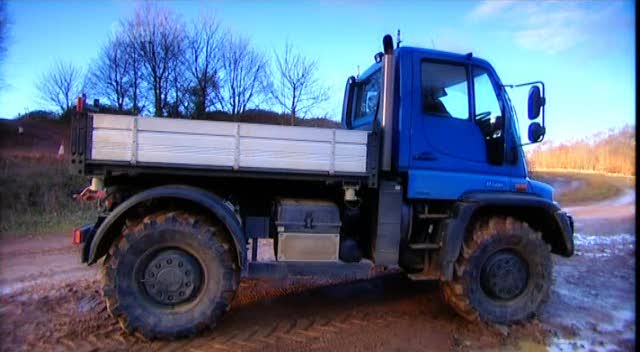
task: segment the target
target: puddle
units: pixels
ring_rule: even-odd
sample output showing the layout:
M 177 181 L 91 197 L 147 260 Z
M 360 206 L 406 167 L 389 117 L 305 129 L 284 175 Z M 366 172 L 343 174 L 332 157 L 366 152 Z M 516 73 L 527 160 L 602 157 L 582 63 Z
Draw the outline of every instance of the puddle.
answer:
M 616 235 L 586 235 L 578 233 L 574 234 L 575 254 L 578 255 L 583 255 L 596 258 L 601 257 L 607 257 L 617 255 L 627 255 L 629 251 L 635 249 L 636 236 L 634 235 L 625 233 Z

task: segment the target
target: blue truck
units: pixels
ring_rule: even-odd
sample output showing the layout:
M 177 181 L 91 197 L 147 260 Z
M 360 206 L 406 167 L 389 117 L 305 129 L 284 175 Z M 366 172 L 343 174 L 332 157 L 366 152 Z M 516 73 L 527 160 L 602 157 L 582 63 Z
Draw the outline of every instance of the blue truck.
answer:
M 72 241 L 80 246 L 82 263 L 102 265 L 103 295 L 109 311 L 125 330 L 153 338 L 170 339 L 191 336 L 216 324 L 229 307 L 242 278 L 283 278 L 289 276 L 339 276 L 366 277 L 378 268 L 396 268 L 413 280 L 439 280 L 446 302 L 465 319 L 507 324 L 530 318 L 549 295 L 552 278 L 551 253 L 568 257 L 574 253 L 572 218 L 553 201 L 553 188 L 529 178 L 514 108 L 506 88 L 489 62 L 473 56 L 395 45 L 390 35 L 383 37 L 383 50 L 374 56 L 375 63 L 359 76 L 347 79 L 342 114 L 342 129 L 320 128 L 98 114 L 79 100 L 78 113 L 72 118 L 72 173 L 91 177 L 91 185 L 81 193 L 83 199 L 98 198 L 101 211 L 95 223 L 76 228 Z M 528 99 L 529 141 L 534 144 L 545 138 L 543 82 L 531 82 Z

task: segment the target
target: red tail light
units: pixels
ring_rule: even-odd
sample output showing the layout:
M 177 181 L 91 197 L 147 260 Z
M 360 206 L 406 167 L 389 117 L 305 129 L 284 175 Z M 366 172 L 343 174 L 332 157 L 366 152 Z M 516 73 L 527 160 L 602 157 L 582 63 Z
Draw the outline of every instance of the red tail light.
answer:
M 78 245 L 82 244 L 82 232 L 81 228 L 78 228 L 74 230 L 73 235 L 73 244 Z

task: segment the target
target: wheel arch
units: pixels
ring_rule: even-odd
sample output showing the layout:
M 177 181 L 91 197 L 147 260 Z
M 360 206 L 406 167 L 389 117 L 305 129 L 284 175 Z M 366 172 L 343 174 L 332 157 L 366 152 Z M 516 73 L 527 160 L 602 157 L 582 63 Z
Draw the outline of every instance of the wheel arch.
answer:
M 532 229 L 541 233 L 543 240 L 551 246 L 551 252 L 568 257 L 572 255 L 574 250 L 573 235 L 573 223 L 570 216 L 561 210 L 556 203 L 547 200 L 533 195 L 512 193 L 494 193 L 488 192 L 467 194 L 454 207 L 454 218 L 447 220 L 443 229 L 443 244 L 440 259 L 443 280 L 452 280 L 453 266 L 459 255 L 463 241 L 480 219 L 492 216 L 503 216 L 512 217 L 528 224 Z
M 247 256 L 245 248 L 246 241 L 241 223 L 233 210 L 224 203 L 223 199 L 216 195 L 200 188 L 182 185 L 166 185 L 149 189 L 134 195 L 116 207 L 101 223 L 87 245 L 86 264 L 93 264 L 107 253 L 112 243 L 118 238 L 127 218 L 135 215 L 139 216 L 141 211 L 145 215 L 167 208 L 169 204 L 183 206 L 197 213 L 203 213 L 214 217 L 222 223 L 228 231 L 236 251 L 236 257 L 238 264 L 242 269 L 246 268 Z M 152 200 L 154 204 L 149 204 Z

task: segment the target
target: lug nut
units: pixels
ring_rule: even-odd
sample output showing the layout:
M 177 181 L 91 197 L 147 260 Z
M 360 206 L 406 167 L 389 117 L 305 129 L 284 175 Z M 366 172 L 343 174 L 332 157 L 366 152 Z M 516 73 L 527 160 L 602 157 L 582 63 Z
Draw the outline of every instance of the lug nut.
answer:
M 181 261 L 179 262 L 178 263 L 178 267 L 182 267 L 183 266 L 183 262 Z
M 172 263 L 172 259 L 167 259 L 166 263 L 167 261 L 167 264 L 171 264 Z

